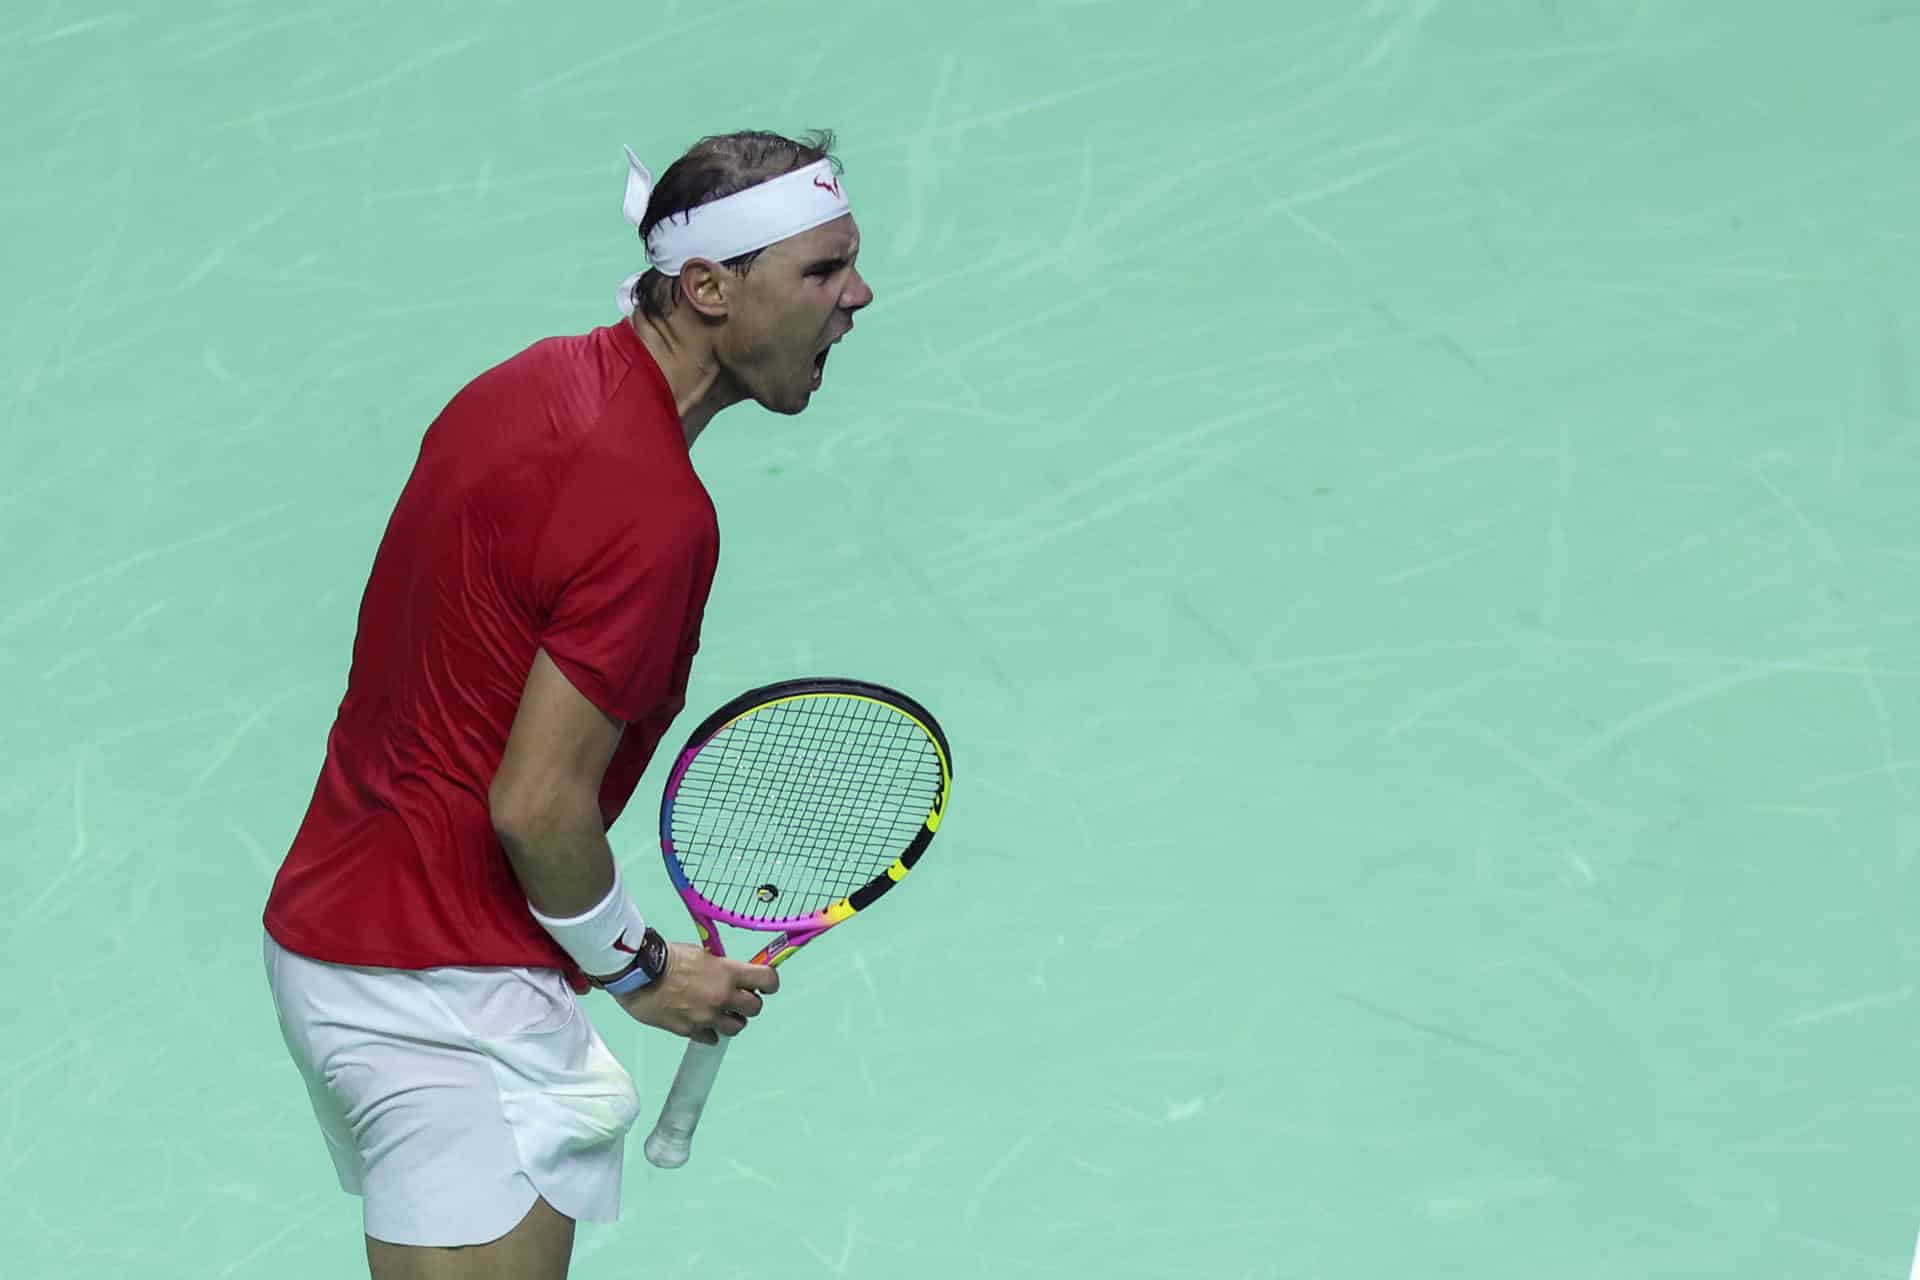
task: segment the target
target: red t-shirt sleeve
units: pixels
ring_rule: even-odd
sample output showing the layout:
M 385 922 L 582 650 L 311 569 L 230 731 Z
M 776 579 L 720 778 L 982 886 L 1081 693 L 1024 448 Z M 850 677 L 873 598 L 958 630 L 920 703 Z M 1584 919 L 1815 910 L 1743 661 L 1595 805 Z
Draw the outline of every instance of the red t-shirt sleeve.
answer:
M 546 612 L 538 641 L 569 681 L 601 710 L 626 724 L 641 721 L 680 701 L 717 559 L 717 533 L 711 508 L 699 490 L 663 482 L 626 460 L 597 456 L 590 449 L 576 461 L 559 491 L 534 559 L 535 593 Z

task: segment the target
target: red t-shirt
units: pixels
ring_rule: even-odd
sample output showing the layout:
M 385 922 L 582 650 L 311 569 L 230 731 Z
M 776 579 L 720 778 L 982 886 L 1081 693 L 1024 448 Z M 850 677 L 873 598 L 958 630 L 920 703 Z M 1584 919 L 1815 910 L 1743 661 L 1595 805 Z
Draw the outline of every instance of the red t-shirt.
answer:
M 264 914 L 265 928 L 286 948 L 322 961 L 414 969 L 445 965 L 558 967 L 584 991 L 578 968 L 534 919 L 490 818 L 488 798 L 536 650 L 543 648 L 582 695 L 628 726 L 605 774 L 598 802 L 608 826 L 620 815 L 659 740 L 681 708 L 718 553 L 718 528 L 710 498 L 691 466 L 682 425 L 666 379 L 627 322 L 544 341 L 472 380 L 433 421 L 380 544 L 361 605 L 348 682 L 309 809 L 275 881 Z

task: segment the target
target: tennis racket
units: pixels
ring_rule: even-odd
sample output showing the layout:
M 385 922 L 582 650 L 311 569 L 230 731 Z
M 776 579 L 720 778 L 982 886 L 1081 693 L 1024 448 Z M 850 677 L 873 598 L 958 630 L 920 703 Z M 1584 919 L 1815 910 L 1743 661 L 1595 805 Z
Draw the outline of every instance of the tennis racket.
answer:
M 928 710 L 899 692 L 875 684 L 839 678 L 807 678 L 751 689 L 714 712 L 693 731 L 670 773 L 661 804 L 660 837 L 666 868 L 709 952 L 725 955 L 716 923 L 775 934 L 750 963 L 778 966 L 802 946 L 874 903 L 916 865 L 939 827 L 950 793 L 953 763 L 944 733 Z M 643 1147 L 648 1161 L 661 1168 L 681 1167 L 731 1038 L 721 1035 L 717 1044 L 689 1043 L 656 1125 Z

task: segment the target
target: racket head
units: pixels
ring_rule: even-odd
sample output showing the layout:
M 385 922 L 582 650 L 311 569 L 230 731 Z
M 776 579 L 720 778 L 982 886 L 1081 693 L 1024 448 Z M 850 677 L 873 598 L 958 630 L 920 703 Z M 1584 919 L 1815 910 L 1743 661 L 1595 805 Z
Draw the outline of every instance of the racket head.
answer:
M 937 831 L 949 800 L 953 775 L 951 750 L 940 724 L 922 704 L 887 686 L 841 677 L 807 677 L 750 689 L 714 711 L 692 731 L 671 770 L 661 804 L 660 839 L 668 873 L 709 950 L 724 955 L 713 923 L 789 935 L 768 946 L 769 962 L 776 963 L 797 946 L 869 906 L 912 870 Z

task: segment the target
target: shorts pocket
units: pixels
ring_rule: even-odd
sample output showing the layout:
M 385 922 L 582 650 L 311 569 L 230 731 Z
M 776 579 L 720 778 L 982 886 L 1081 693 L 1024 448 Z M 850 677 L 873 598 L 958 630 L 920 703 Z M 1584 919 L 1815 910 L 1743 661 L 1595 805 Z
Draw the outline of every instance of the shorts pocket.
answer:
M 586 1027 L 583 1041 L 572 1044 L 564 1057 L 553 1054 L 558 1042 L 510 1039 L 483 1046 L 495 1063 L 503 1111 L 531 1170 L 550 1169 L 568 1156 L 592 1152 L 622 1140 L 637 1118 L 640 1103 L 631 1077 L 591 1027 Z

